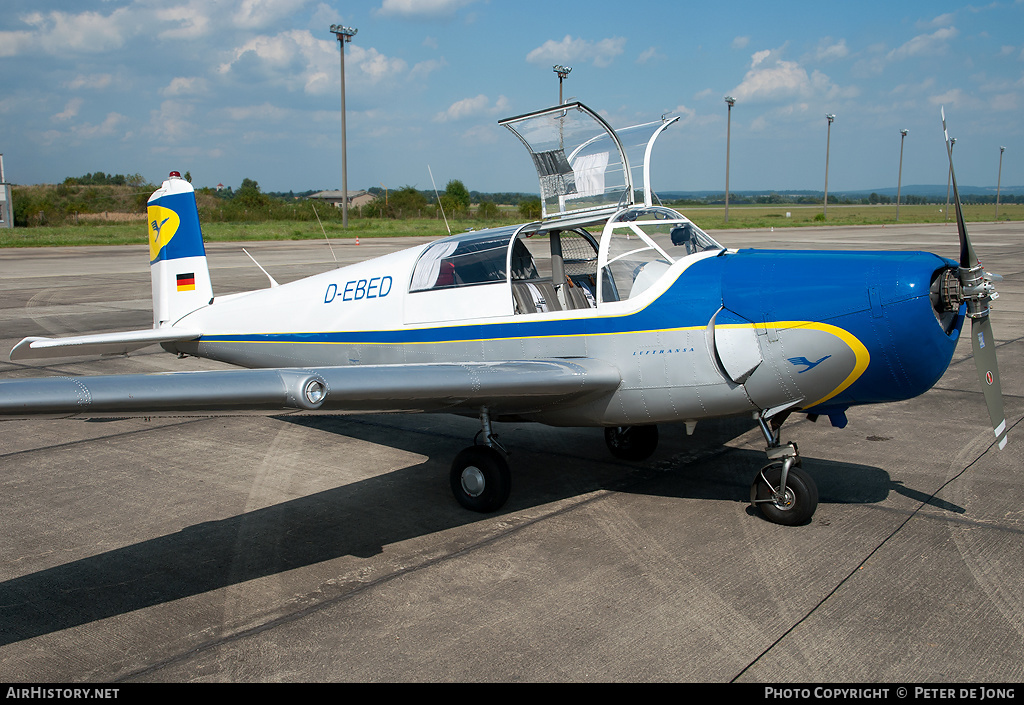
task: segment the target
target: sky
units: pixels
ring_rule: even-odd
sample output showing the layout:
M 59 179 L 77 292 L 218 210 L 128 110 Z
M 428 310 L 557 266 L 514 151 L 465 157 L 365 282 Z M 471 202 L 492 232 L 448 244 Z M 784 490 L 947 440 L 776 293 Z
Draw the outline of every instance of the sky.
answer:
M 538 191 L 532 164 L 522 144 L 497 120 L 558 104 L 559 82 L 552 65 L 571 66 L 563 97 L 580 100 L 618 128 L 676 114 L 681 118 L 660 137 L 651 177 L 658 191 L 724 190 L 728 126 L 730 190 L 823 190 L 828 157 L 828 191 L 895 188 L 902 156 L 902 185 L 946 183 L 948 168 L 939 108 L 946 112 L 959 185 L 996 186 L 1003 146 L 1002 188 L 1024 185 L 1024 0 L 971 4 L 941 0 L 756 2 L 425 0 L 3 0 L 0 27 L 0 146 L 8 183 L 55 183 L 91 172 L 138 174 L 157 184 L 172 170 L 189 171 L 196 186 L 237 186 L 248 177 L 268 191 L 341 188 L 341 57 L 331 24 L 355 27 L 359 32 L 345 48 L 348 188 L 431 188 L 431 173 L 440 190 L 451 178 L 481 192 Z M 730 116 L 724 99 L 736 98 Z M 826 114 L 836 115 L 829 133 Z

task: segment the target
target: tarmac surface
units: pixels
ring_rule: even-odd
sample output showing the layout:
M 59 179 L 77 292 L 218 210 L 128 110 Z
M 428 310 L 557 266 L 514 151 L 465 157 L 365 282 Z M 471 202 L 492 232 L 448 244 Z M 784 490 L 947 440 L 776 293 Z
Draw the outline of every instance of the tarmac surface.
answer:
M 0 682 L 478 682 L 1019 683 L 1024 681 L 1024 297 L 1024 223 L 970 225 L 974 246 L 989 269 L 1004 275 L 992 310 L 1010 435 L 1006 450 L 997 451 L 965 335 L 947 372 L 929 393 L 907 402 L 850 409 L 847 429 L 794 417 L 783 428 L 783 440 L 796 440 L 822 499 L 812 522 L 800 527 L 775 526 L 749 507 L 749 486 L 764 461 L 763 439 L 750 418 L 702 422 L 689 438 L 682 426 L 662 426 L 660 449 L 643 464 L 614 460 L 598 430 L 509 423 L 496 426 L 512 453 L 513 496 L 499 513 L 481 516 L 460 508 L 447 486 L 450 462 L 478 431 L 477 420 L 439 415 L 189 415 L 142 418 L 46 418 L 0 420 Z M 7 353 L 21 337 L 136 329 L 151 326 L 148 256 L 143 247 L 0 249 L 0 378 L 216 368 L 217 363 L 168 355 L 155 348 L 112 359 L 75 358 L 36 366 L 8 362 Z M 926 250 L 957 258 L 955 225 L 717 231 L 714 237 L 732 247 Z M 246 247 L 280 283 L 291 280 L 421 241 L 366 240 L 315 242 L 253 243 Z M 267 280 L 235 243 L 207 246 L 216 294 L 265 286 Z

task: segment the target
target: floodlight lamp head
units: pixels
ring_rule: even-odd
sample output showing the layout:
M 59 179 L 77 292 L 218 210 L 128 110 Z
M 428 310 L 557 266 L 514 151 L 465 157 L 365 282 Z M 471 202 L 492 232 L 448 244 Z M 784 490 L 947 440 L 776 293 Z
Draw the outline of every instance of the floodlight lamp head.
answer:
M 565 79 L 572 70 L 572 68 L 560 65 L 553 65 L 553 71 L 558 75 L 560 79 Z
M 834 120 L 836 116 L 834 115 L 836 114 L 828 114 L 827 113 L 826 118 L 829 124 L 831 124 Z
M 909 130 L 907 129 L 902 129 L 901 128 L 900 133 L 904 138 L 909 132 Z
M 725 96 L 724 100 L 730 108 L 735 104 L 735 99 L 731 96 Z
M 339 41 L 351 42 L 353 37 L 357 34 L 358 30 L 357 29 L 336 24 L 330 26 L 330 31 L 336 35 Z

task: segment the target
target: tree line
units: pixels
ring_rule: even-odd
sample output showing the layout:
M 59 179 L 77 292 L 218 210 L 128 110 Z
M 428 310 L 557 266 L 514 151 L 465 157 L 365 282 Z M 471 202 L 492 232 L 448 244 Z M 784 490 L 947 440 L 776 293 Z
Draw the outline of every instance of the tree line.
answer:
M 755 195 L 739 193 L 731 193 L 729 199 L 731 205 L 821 205 L 824 201 L 824 193 L 790 193 L 771 192 Z M 872 205 L 895 204 L 897 198 L 873 192 L 867 195 L 828 194 L 828 203 L 838 205 Z M 679 198 L 665 201 L 670 205 L 679 206 L 722 205 L 726 202 L 723 192 L 699 197 Z M 945 203 L 945 196 L 928 196 L 909 194 L 900 194 L 900 205 L 923 205 Z M 961 202 L 965 204 L 995 204 L 996 194 L 969 194 L 961 194 Z M 1024 204 L 1024 194 L 1004 193 L 999 196 L 1000 203 L 1009 204 Z
M 74 224 L 92 221 L 95 214 L 117 213 L 144 215 L 148 198 L 157 187 L 138 174 L 129 175 L 95 172 L 68 178 L 58 185 L 13 186 L 14 221 L 16 227 Z M 468 190 L 459 179 L 448 181 L 444 192 L 437 194 L 407 186 L 397 189 L 372 188 L 368 191 L 375 197 L 369 204 L 349 208 L 349 217 L 398 219 L 425 218 L 486 221 L 491 223 L 513 218 L 536 219 L 540 217 L 540 200 L 534 195 L 513 193 L 487 194 Z M 252 222 L 272 220 L 333 221 L 342 219 L 341 209 L 318 204 L 311 196 L 319 191 L 291 192 L 264 192 L 256 180 L 245 177 L 237 189 L 201 187 L 195 189 L 200 218 L 204 221 L 235 222 Z M 182 177 L 191 182 L 191 174 L 186 172 Z
M 85 222 L 91 214 L 109 213 L 144 214 L 147 200 L 156 187 L 139 174 L 107 174 L 100 171 L 66 179 L 58 185 L 13 186 L 14 221 L 17 227 Z M 469 190 L 461 180 L 453 179 L 447 183 L 443 192 L 437 193 L 407 185 L 397 189 L 374 187 L 367 191 L 375 197 L 369 204 L 349 207 L 349 217 L 397 219 L 427 218 L 476 221 L 492 225 L 507 221 L 538 220 L 541 216 L 541 204 L 537 195 L 512 192 L 490 194 Z M 196 189 L 197 203 L 202 221 L 247 222 L 274 220 L 335 221 L 342 218 L 341 208 L 326 207 L 309 198 L 318 191 L 265 193 L 255 179 L 245 178 L 237 189 L 201 187 Z M 756 195 L 738 193 L 730 194 L 731 204 L 822 204 L 822 193 L 770 192 Z M 829 194 L 829 203 L 839 205 L 892 204 L 895 198 L 874 192 L 868 195 Z M 664 200 L 665 204 L 679 207 L 724 204 L 724 193 Z M 904 194 L 900 204 L 913 205 L 945 202 L 945 197 Z M 995 194 L 963 194 L 964 204 L 995 204 Z M 1024 204 L 1024 194 L 1006 193 L 1000 195 L 1000 202 L 1006 204 Z M 185 171 L 184 177 L 191 182 L 191 174 Z

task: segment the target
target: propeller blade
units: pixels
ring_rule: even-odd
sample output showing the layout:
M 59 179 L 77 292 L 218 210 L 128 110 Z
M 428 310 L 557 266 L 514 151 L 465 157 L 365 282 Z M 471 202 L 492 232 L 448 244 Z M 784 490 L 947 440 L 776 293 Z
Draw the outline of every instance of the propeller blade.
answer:
M 961 268 L 971 268 L 977 266 L 979 262 L 974 251 L 967 233 L 964 221 L 961 204 L 958 192 L 952 158 L 952 144 L 949 138 L 944 112 L 944 108 L 940 108 L 942 119 L 943 129 L 949 162 L 950 174 L 950 179 L 952 186 L 961 250 L 959 263 Z
M 967 308 L 967 316 L 971 318 L 971 329 L 973 353 L 978 376 L 999 448 L 1003 449 L 1006 444 L 1006 426 L 994 337 L 989 316 L 989 302 L 998 297 L 991 283 L 993 276 L 986 273 L 972 246 L 965 224 L 952 161 L 952 144 L 949 138 L 943 108 L 941 112 L 946 145 L 961 248 L 958 276 Z
M 999 448 L 1003 449 L 1007 443 L 1005 418 L 1001 391 L 1001 386 L 995 350 L 996 347 L 989 316 L 972 319 L 971 327 L 973 352 L 981 386 Z

